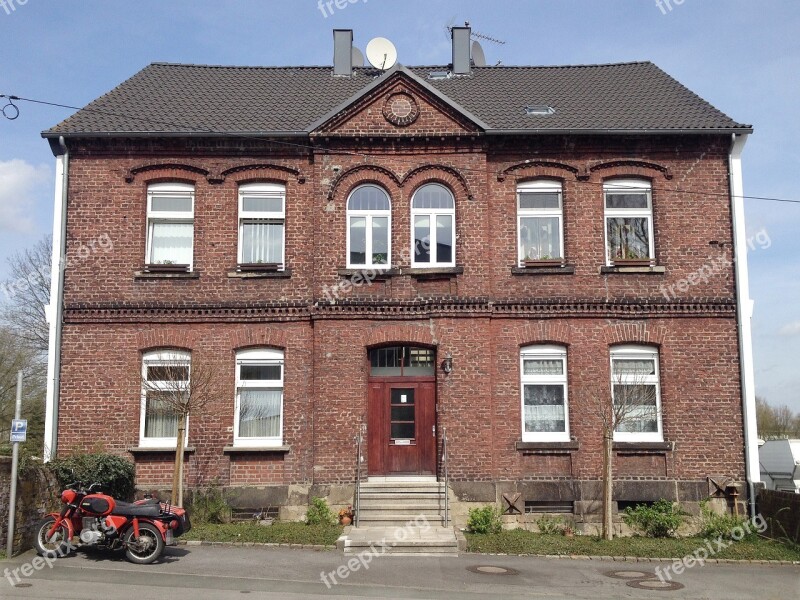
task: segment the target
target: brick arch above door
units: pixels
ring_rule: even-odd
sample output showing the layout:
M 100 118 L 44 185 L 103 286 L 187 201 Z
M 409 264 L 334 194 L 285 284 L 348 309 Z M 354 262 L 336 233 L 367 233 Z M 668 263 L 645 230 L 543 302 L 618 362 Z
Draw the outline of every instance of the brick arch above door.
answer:
M 418 344 L 432 347 L 438 345 L 438 341 L 434 336 L 429 326 L 401 325 L 391 325 L 373 329 L 367 337 L 365 344 L 368 348 L 392 343 L 405 344 Z

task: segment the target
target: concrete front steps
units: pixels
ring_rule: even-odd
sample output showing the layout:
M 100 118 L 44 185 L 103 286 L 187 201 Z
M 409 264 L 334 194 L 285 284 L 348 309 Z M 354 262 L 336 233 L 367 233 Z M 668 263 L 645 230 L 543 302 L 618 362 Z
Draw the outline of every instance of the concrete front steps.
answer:
M 349 527 L 336 543 L 346 554 L 359 554 L 366 552 L 374 556 L 401 555 L 457 556 L 460 549 L 465 549 L 466 540 L 444 521 L 445 486 L 432 479 L 376 480 L 362 483 L 357 527 Z

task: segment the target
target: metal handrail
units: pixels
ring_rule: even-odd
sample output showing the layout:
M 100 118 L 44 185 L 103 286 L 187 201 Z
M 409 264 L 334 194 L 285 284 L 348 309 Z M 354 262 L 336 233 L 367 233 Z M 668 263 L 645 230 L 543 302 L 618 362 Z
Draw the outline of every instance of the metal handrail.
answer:
M 446 428 L 442 426 L 442 463 L 444 474 L 445 483 L 444 496 L 444 527 L 447 527 L 449 522 L 449 477 L 447 459 L 447 441 Z
M 360 509 L 361 473 L 361 465 L 363 461 L 362 452 L 365 425 L 362 423 L 359 427 L 359 432 L 356 437 L 357 453 L 356 478 L 356 485 L 354 503 L 354 526 L 359 527 Z

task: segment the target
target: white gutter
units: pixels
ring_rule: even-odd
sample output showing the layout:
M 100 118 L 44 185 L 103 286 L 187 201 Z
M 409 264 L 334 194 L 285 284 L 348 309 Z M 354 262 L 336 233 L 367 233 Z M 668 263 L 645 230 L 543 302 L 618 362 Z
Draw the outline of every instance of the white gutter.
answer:
M 734 264 L 735 268 L 740 365 L 743 422 L 745 449 L 745 469 L 751 518 L 756 516 L 755 495 L 755 485 L 761 483 L 759 462 L 755 394 L 754 368 L 752 344 L 752 325 L 753 303 L 749 293 L 749 278 L 747 258 L 748 249 L 745 225 L 744 196 L 741 156 L 749 134 L 733 134 L 729 160 L 729 173 L 734 244 Z
M 69 176 L 69 154 L 64 138 L 59 137 L 60 153 L 56 157 L 56 172 L 54 202 L 54 216 L 51 265 L 50 303 L 45 309 L 49 327 L 48 364 L 47 377 L 44 443 L 44 462 L 56 457 L 57 448 L 58 410 L 60 393 L 61 341 L 63 314 L 64 280 L 66 253 L 66 232 L 67 200 Z

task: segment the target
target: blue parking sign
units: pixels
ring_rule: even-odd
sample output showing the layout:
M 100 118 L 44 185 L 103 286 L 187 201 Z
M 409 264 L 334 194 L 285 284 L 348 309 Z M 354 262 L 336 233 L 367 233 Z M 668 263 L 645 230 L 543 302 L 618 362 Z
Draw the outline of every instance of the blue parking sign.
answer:
M 27 435 L 27 420 L 23 419 L 13 419 L 11 426 L 11 443 L 21 442 L 25 442 Z

